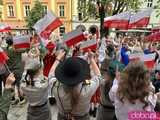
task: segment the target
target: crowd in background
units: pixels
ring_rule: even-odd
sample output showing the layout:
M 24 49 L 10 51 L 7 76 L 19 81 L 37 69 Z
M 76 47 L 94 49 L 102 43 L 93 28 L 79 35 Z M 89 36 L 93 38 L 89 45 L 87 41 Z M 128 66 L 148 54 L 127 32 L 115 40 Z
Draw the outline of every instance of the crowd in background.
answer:
M 160 43 L 150 42 L 145 40 L 145 36 L 122 36 L 120 34 L 113 38 L 108 36 L 97 40 L 97 49 L 93 50 L 88 49 L 87 53 L 79 48 L 81 44 L 79 43 L 69 48 L 63 44 L 63 42 L 60 38 L 56 40 L 50 38 L 45 46 L 40 43 L 40 38 L 36 34 L 31 37 L 31 49 L 15 50 L 13 43 L 13 35 L 9 33 L 6 35 L 1 36 L 1 46 L 7 54 L 9 58 L 7 62 L 8 70 L 5 65 L 1 65 L 0 74 L 1 87 L 0 108 L 0 117 L 3 120 L 7 120 L 7 114 L 9 109 L 10 101 L 12 105 L 24 104 L 28 101 L 27 120 L 82 120 L 89 120 L 91 115 L 98 120 L 128 120 L 128 111 L 149 111 L 151 112 L 160 110 L 159 106 L 160 74 L 160 65 L 159 61 L 160 53 Z M 138 60 L 130 61 L 129 56 L 134 53 L 155 54 L 154 65 L 152 68 L 148 69 L 143 62 Z M 53 118 L 50 112 L 50 105 L 48 102 L 48 98 L 51 100 L 55 99 L 58 109 L 58 113 L 57 118 Z M 85 37 L 88 39 L 96 39 L 96 35 L 90 33 Z

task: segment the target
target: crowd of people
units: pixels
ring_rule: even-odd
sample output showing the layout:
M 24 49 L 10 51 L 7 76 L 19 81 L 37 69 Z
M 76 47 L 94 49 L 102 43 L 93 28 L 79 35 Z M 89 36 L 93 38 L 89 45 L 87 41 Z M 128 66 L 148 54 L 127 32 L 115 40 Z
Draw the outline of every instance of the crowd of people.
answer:
M 80 50 L 80 42 L 70 48 L 64 45 L 60 39 L 56 40 L 49 39 L 46 46 L 41 44 L 38 36 L 34 34 L 31 38 L 31 47 L 28 49 L 22 49 L 18 50 L 14 48 L 13 41 L 13 35 L 10 33 L 1 40 L 1 46 L 7 54 L 9 58 L 6 64 L 0 64 L 0 80 L 1 84 L 0 109 L 0 120 L 7 120 L 7 116 L 10 104 L 15 105 L 28 103 L 27 114 L 27 120 L 83 120 L 90 120 L 91 115 L 97 120 L 128 120 L 128 112 L 137 111 L 156 112 L 160 112 L 159 100 L 160 96 L 159 92 L 160 88 L 160 50 L 159 43 L 145 41 L 145 36 L 126 36 L 118 35 L 114 38 L 108 36 L 97 40 L 97 49 L 93 50 L 89 49 L 86 51 Z M 144 62 L 138 59 L 131 61 L 129 55 L 134 53 L 155 54 L 154 65 L 152 68 L 148 68 L 144 63 Z M 48 99 L 52 104 L 54 99 L 55 99 L 58 110 L 57 118 L 53 118 L 50 111 L 51 104 L 49 104 Z M 91 33 L 85 36 L 88 39 L 97 39 L 96 35 Z

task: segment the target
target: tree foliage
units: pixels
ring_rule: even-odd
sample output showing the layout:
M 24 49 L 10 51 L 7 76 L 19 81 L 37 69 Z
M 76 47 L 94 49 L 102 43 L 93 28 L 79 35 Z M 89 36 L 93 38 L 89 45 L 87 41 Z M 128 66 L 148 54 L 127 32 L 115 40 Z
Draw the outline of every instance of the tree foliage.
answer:
M 44 16 L 43 6 L 42 6 L 41 2 L 38 1 L 38 0 L 34 2 L 36 3 L 35 4 L 33 8 L 31 9 L 30 14 L 26 19 L 27 26 L 29 29 L 33 29 L 32 28 L 36 22 Z
M 0 5 L 3 5 L 3 0 L 0 0 Z
M 101 5 L 104 7 L 104 11 L 106 15 L 114 15 L 128 10 L 132 10 L 135 11 L 139 9 L 142 2 L 140 1 L 142 0 L 79 0 L 78 5 L 79 3 L 78 8 L 79 12 L 83 13 L 83 18 L 90 17 L 100 16 L 99 15 L 98 7 L 100 6 L 97 6 L 97 1 L 100 1 Z
M 160 0 L 158 0 L 156 5 L 154 6 L 156 10 L 157 15 L 155 16 L 158 17 L 160 16 Z

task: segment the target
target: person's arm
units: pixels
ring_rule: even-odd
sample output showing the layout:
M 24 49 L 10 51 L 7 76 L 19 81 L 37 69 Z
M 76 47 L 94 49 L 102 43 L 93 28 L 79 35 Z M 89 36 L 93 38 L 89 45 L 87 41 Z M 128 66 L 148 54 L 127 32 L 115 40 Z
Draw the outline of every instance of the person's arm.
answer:
M 6 116 L 8 113 L 10 105 L 11 98 L 11 94 L 12 84 L 15 80 L 15 78 L 13 74 L 12 73 L 7 77 L 6 82 L 5 88 L 2 96 L 0 96 L 0 110 L 2 115 L 3 113 L 3 116 Z
M 92 52 L 89 52 L 89 54 L 90 64 L 93 71 L 96 76 L 101 75 L 99 68 L 95 60 L 94 55 Z
M 89 52 L 88 56 L 92 70 L 93 70 L 94 76 L 92 77 L 90 81 L 90 85 L 86 86 L 85 91 L 86 89 L 85 93 L 86 91 L 86 94 L 91 95 L 91 96 L 95 93 L 97 89 L 100 85 L 102 81 L 104 81 L 102 77 L 101 78 L 101 74 L 97 64 L 95 60 L 94 55 L 92 52 Z
M 53 65 L 52 66 L 50 71 L 49 76 L 54 76 L 55 74 L 55 70 L 58 65 L 62 60 L 63 56 L 64 58 L 65 52 L 62 50 L 60 50 Z

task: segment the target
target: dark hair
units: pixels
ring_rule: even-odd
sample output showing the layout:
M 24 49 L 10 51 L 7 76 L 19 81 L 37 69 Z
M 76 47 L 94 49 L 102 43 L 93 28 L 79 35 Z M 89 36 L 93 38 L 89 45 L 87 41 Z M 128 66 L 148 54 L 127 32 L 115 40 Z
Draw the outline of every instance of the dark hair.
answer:
M 64 85 L 63 88 L 64 86 L 64 91 L 67 93 L 69 93 L 71 100 L 70 102 L 71 104 L 73 110 L 77 105 L 79 103 L 79 99 L 81 91 L 80 92 L 77 86 L 74 86 L 72 87 Z
M 7 37 L 6 40 L 7 45 L 7 49 L 11 46 L 13 45 L 13 39 L 11 37 Z
M 38 70 L 34 71 L 35 70 L 27 70 L 26 77 L 25 75 L 26 85 L 29 85 L 34 86 L 34 80 L 33 79 L 36 74 Z

